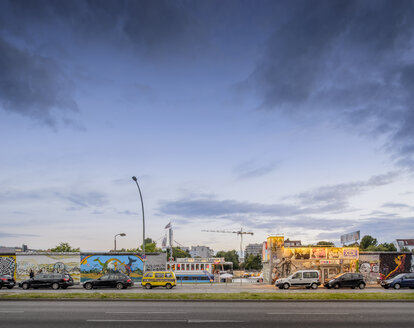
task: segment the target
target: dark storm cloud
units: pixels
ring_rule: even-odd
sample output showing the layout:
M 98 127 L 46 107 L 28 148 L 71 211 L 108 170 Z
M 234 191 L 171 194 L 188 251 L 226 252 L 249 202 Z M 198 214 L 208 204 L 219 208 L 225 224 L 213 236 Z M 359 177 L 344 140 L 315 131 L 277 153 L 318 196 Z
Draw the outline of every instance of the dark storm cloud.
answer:
M 74 95 L 75 90 L 74 85 L 63 67 L 72 65 L 62 57 L 57 61 L 54 54 L 60 46 L 66 51 L 76 43 L 80 47 L 77 51 L 82 51 L 82 45 L 92 42 L 115 48 L 130 49 L 141 54 L 169 58 L 173 55 L 191 53 L 206 43 L 205 39 L 206 31 L 196 13 L 198 6 L 191 7 L 194 3 L 186 1 L 120 1 L 98 0 L 51 1 L 41 0 L 24 1 L 16 0 L 9 1 L 3 0 L 0 4 L 0 108 L 26 116 L 55 128 L 58 122 L 79 129 L 84 128 L 66 115 L 79 110 Z M 53 49 L 48 55 L 40 54 L 43 44 L 51 44 Z
M 366 181 L 361 181 L 320 187 L 310 191 L 304 192 L 293 197 L 299 200 L 304 204 L 327 203 L 334 203 L 338 202 L 341 203 L 348 201 L 350 198 L 360 194 L 365 191 L 370 189 L 382 186 L 387 185 L 395 181 L 399 177 L 399 173 L 395 172 L 390 172 L 388 173 L 374 176 Z
M 235 215 L 243 215 L 247 217 L 261 216 L 278 217 L 291 217 L 315 214 L 337 213 L 346 211 L 349 212 L 353 210 L 348 206 L 349 199 L 370 189 L 393 183 L 400 175 L 394 172 L 390 172 L 385 174 L 373 176 L 367 180 L 344 184 L 325 186 L 285 198 L 294 200 L 295 204 L 266 204 L 229 200 L 218 200 L 210 198 L 184 199 L 174 201 L 162 202 L 159 208 L 160 212 L 167 215 L 176 215 L 189 218 L 200 217 L 219 217 Z
M 18 113 L 22 115 L 27 116 L 51 126 L 56 126 L 56 110 L 67 111 L 78 111 L 77 103 L 73 100 L 71 92 L 72 85 L 55 61 L 51 58 L 39 56 L 27 50 L 22 50 L 7 42 L 0 37 L 0 106 L 6 110 Z
M 357 128 L 361 133 L 388 135 L 388 148 L 402 164 L 412 165 L 414 133 L 414 97 L 412 92 L 414 84 L 414 59 L 413 55 L 414 1 L 351 1 L 300 1 L 290 2 L 285 12 L 287 19 L 275 27 L 275 32 L 268 40 L 265 53 L 249 80 L 249 85 L 253 85 L 262 99 L 261 108 L 281 111 L 290 115 L 319 115 L 329 121 L 333 120 L 342 125 L 346 124 L 348 128 Z
M 0 238 L 9 238 L 26 237 L 38 237 L 38 235 L 32 234 L 26 234 L 12 233 L 8 233 L 0 232 Z
M 262 165 L 258 165 L 255 161 L 248 161 L 243 163 L 242 163 L 235 168 L 235 170 L 234 170 L 238 177 L 238 179 L 247 179 L 260 177 L 268 174 L 274 171 L 279 165 L 279 163 L 274 162 Z

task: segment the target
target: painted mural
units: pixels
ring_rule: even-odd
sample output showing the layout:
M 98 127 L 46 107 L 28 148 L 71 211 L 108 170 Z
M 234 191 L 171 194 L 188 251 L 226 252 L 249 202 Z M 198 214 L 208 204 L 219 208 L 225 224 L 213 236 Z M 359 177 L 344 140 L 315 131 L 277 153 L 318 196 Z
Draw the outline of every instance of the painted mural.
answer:
M 359 260 L 359 272 L 362 273 L 367 284 L 373 284 L 377 283 L 379 278 L 380 256 L 379 254 L 361 254 Z
M 384 280 L 395 276 L 400 273 L 410 272 L 412 268 L 412 254 L 406 253 L 399 254 L 395 253 L 387 254 L 385 253 L 380 254 L 379 277 L 380 280 Z
M 0 274 L 4 274 L 14 276 L 12 277 L 16 278 L 16 256 L 14 255 L 0 255 Z
M 81 257 L 80 267 L 81 275 L 81 282 L 101 277 L 104 274 L 114 272 L 121 272 L 131 277 L 135 281 L 141 281 L 143 270 L 143 262 L 141 256 L 133 254 L 124 255 L 114 254 L 82 254 Z
M 285 277 L 298 270 L 311 269 L 320 270 L 324 279 L 329 278 L 341 272 L 357 272 L 357 264 L 359 256 L 359 252 L 358 248 L 344 247 L 337 248 L 335 247 L 285 247 L 283 250 L 282 256 L 273 262 L 274 266 L 273 271 L 275 277 Z
M 34 271 L 34 274 L 49 272 L 62 273 L 67 273 L 71 275 L 75 284 L 80 282 L 79 253 L 68 254 L 48 253 L 37 253 L 35 254 L 18 254 L 16 258 L 17 269 L 16 271 L 17 280 L 20 281 L 25 280 L 30 278 L 30 271 Z

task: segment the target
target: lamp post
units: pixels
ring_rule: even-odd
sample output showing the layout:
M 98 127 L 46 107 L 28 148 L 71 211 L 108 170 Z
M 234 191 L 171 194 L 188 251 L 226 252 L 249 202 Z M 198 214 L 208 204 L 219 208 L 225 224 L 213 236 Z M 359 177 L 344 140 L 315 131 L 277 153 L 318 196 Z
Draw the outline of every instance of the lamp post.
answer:
M 114 251 L 116 251 L 116 237 L 118 236 L 122 236 L 122 237 L 127 235 L 124 233 L 118 233 L 120 234 L 116 234 L 114 237 Z
M 143 264 L 143 270 L 145 273 L 145 222 L 144 207 L 142 195 L 141 190 L 137 181 L 137 179 L 134 175 L 132 178 L 135 182 L 137 186 L 139 192 L 141 203 L 142 210 L 143 226 Z

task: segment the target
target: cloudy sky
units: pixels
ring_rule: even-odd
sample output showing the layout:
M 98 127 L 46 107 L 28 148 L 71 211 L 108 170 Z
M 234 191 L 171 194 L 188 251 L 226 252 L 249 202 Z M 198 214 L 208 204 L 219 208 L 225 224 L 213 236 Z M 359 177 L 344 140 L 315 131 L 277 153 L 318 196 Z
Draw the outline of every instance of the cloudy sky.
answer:
M 147 236 L 158 240 L 165 234 L 164 226 L 172 220 L 175 240 L 184 246 L 207 245 L 215 250 L 239 248 L 238 235 L 200 232 L 204 229 L 236 230 L 242 228 L 255 233 L 244 238 L 245 243 L 262 242 L 270 234 L 281 234 L 304 243 L 328 240 L 338 243 L 341 234 L 358 230 L 385 242 L 414 236 L 414 1 L 265 1 L 261 0 L 161 1 L 85 1 L 0 0 L 0 244 L 8 246 L 27 244 L 32 248 L 50 248 L 63 241 L 85 250 L 110 250 L 116 233 L 125 232 L 128 236 L 118 239 L 118 247 L 135 247 L 142 242 L 142 221 L 138 190 L 130 177 L 137 176 L 144 198 Z

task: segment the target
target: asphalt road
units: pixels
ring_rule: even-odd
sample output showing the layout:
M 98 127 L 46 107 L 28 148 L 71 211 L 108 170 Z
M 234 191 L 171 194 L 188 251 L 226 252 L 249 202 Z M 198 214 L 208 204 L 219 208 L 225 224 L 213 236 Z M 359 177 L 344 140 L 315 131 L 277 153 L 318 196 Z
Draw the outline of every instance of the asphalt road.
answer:
M 102 301 L 98 302 L 90 301 L 85 302 L 71 301 L 0 301 L 0 327 L 40 327 L 44 328 L 69 327 L 166 327 L 170 328 L 181 327 L 285 327 L 316 327 L 320 328 L 359 327 L 369 328 L 374 327 L 396 327 L 400 328 L 413 327 L 414 319 L 414 302 L 134 302 L 110 302 Z

